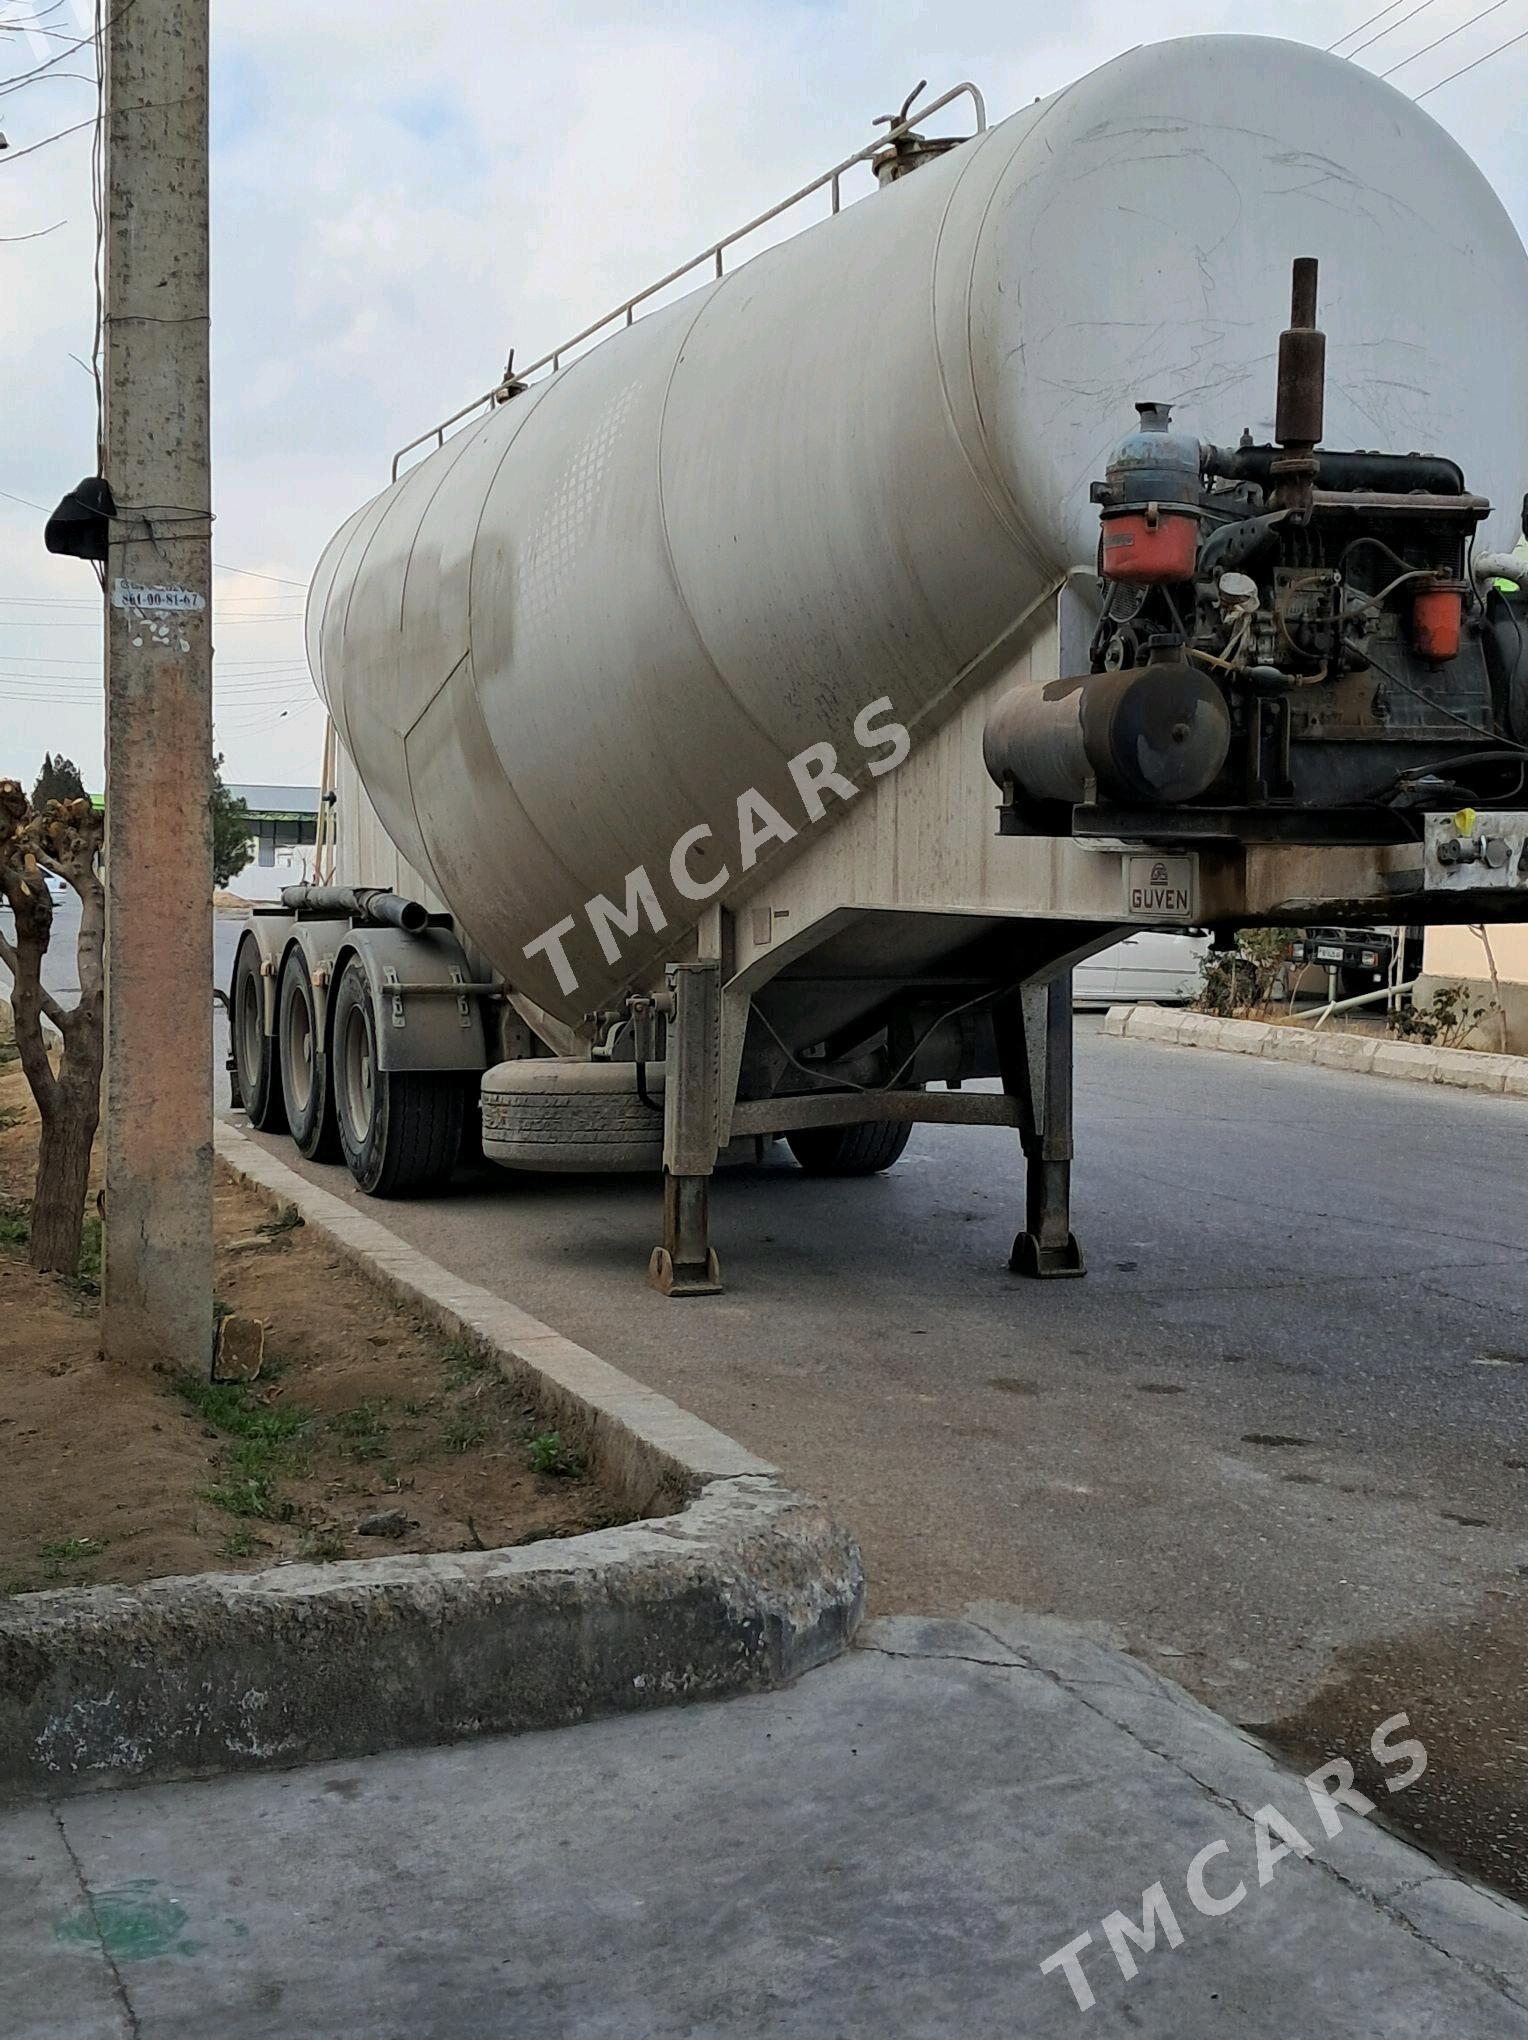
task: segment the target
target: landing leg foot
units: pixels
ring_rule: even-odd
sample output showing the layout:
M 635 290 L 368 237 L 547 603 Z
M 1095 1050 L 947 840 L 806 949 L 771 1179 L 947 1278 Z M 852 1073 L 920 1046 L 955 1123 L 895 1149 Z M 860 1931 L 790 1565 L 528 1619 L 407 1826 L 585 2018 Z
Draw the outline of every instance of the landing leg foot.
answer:
M 677 1175 L 664 1173 L 664 1241 L 650 1256 L 648 1282 L 663 1295 L 677 1297 L 720 1293 L 722 1288 L 717 1257 L 708 1240 L 708 1175 Z
M 666 1296 L 680 1297 L 721 1293 L 723 1286 L 719 1277 L 719 1266 L 714 1249 L 708 1249 L 704 1263 L 677 1271 L 668 1248 L 659 1247 L 654 1249 L 649 1263 L 648 1278 L 650 1285 Z
M 1084 1257 L 1075 1235 L 1068 1231 L 1061 1243 L 1048 1243 L 1027 1232 L 1020 1232 L 1014 1241 L 1009 1263 L 1011 1272 L 1033 1279 L 1063 1279 L 1083 1276 L 1086 1272 Z

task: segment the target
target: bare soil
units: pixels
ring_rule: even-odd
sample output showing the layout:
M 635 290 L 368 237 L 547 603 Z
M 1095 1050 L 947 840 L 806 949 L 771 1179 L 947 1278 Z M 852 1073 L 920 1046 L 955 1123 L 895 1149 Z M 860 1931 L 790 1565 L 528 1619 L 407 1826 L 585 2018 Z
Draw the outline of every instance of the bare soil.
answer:
M 215 1195 L 216 1295 L 219 1306 L 265 1323 L 265 1359 L 258 1379 L 219 1386 L 168 1364 L 141 1374 L 107 1366 L 99 1354 L 95 1267 L 99 1229 L 90 1220 L 80 1274 L 68 1282 L 35 1273 L 25 1262 L 25 1218 L 39 1134 L 29 1090 L 14 1063 L 0 1067 L 0 1594 L 312 1561 L 509 1546 L 624 1521 L 620 1506 L 472 1347 L 449 1343 L 364 1280 L 320 1238 L 219 1169 Z M 407 1525 L 399 1536 L 360 1534 L 358 1523 L 383 1511 L 402 1511 Z

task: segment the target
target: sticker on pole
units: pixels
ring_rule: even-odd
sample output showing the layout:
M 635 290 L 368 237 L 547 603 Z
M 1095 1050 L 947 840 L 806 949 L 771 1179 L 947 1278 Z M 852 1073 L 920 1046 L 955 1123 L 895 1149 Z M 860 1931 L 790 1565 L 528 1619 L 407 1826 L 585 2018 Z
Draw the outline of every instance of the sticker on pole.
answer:
M 201 593 L 177 586 L 140 584 L 120 577 L 114 581 L 111 598 L 113 607 L 155 614 L 197 613 L 205 609 L 207 600 Z
M 1197 911 L 1198 856 L 1191 854 L 1166 855 L 1153 853 L 1128 855 L 1125 859 L 1125 908 L 1130 915 L 1171 920 L 1194 921 Z

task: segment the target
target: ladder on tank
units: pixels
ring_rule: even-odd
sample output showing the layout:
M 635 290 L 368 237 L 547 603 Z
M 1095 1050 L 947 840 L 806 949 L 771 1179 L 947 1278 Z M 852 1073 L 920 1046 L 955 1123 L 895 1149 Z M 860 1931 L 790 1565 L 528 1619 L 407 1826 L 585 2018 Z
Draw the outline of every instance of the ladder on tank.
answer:
M 927 120 L 958 99 L 969 96 L 974 110 L 974 136 L 942 139 L 927 146 L 939 151 L 985 133 L 987 125 L 985 100 L 972 81 L 963 81 L 920 108 L 910 104 L 925 87 L 922 81 L 897 114 L 879 117 L 875 125 L 885 125 L 888 131 L 809 182 L 800 189 L 629 298 L 524 369 L 514 370 L 512 352 L 504 376 L 496 385 L 399 449 L 392 459 L 391 479 L 395 482 L 405 458 L 424 445 L 442 446 L 452 428 L 519 393 L 533 377 L 544 371 L 558 372 L 568 354 L 612 327 L 634 324 L 638 308 L 696 271 L 710 267 L 717 280 L 726 274 L 727 251 L 826 188 L 830 189 L 831 214 L 841 211 L 841 178 L 864 161 L 896 159 L 903 144 L 924 140 L 912 132 L 916 123 Z

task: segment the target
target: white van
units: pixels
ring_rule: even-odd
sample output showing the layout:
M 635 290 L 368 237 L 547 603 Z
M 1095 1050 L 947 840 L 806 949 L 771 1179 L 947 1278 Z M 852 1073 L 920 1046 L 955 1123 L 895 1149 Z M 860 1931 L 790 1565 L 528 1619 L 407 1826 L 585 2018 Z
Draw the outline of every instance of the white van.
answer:
M 1116 1003 L 1145 1002 L 1187 1005 L 1197 996 L 1202 986 L 1202 963 L 1210 954 L 1211 940 L 1207 933 L 1142 928 L 1077 967 L 1074 973 L 1074 1004 L 1080 1008 L 1097 1008 Z

